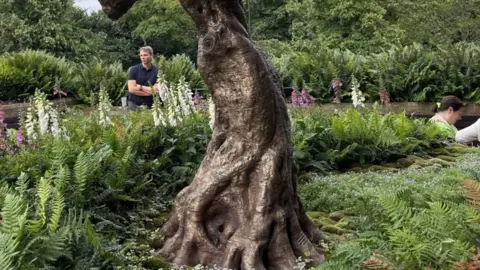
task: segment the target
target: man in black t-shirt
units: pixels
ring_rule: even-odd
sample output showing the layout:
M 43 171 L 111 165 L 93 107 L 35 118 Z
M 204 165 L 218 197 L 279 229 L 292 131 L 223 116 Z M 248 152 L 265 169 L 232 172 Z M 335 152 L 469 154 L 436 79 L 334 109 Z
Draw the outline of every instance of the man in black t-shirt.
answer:
M 149 46 L 139 48 L 141 63 L 130 68 L 128 74 L 128 111 L 135 111 L 138 106 L 145 106 L 150 109 L 153 103 L 152 92 L 158 88 L 157 82 L 158 68 L 152 64 L 153 56 L 153 49 Z

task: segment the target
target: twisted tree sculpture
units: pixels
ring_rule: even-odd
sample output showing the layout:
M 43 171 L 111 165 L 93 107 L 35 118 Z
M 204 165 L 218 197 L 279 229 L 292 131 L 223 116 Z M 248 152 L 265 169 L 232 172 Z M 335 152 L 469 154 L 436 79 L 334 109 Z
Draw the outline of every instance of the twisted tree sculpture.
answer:
M 168 220 L 162 230 L 166 243 L 158 253 L 168 261 L 180 265 L 214 265 L 234 269 L 292 269 L 298 257 L 310 258 L 315 265 L 323 262 L 323 251 L 315 246 L 322 238 L 322 233 L 308 218 L 297 195 L 296 180 L 296 167 L 292 158 L 290 122 L 283 96 L 283 88 L 279 77 L 261 49 L 252 42 L 248 32 L 241 0 L 181 0 L 181 4 L 195 22 L 198 34 L 198 68 L 211 93 L 216 108 L 213 134 L 204 159 L 192 183 L 177 195 Z M 112 19 L 118 19 L 134 4 L 135 0 L 99 0 L 105 13 Z

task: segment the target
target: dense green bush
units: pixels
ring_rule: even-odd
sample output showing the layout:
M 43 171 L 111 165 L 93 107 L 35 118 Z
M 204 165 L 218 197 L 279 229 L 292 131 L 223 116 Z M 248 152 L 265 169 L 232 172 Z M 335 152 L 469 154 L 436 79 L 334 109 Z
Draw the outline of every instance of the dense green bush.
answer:
M 366 55 L 355 54 L 347 50 L 332 50 L 324 48 L 306 49 L 301 47 L 284 50 L 282 54 L 272 54 L 272 61 L 279 71 L 285 85 L 294 85 L 311 89 L 313 95 L 321 102 L 328 102 L 332 100 L 332 91 L 330 83 L 335 80 L 342 81 L 343 85 L 341 89 L 344 100 L 349 98 L 351 78 L 353 74 L 360 82 L 360 89 L 366 96 L 368 101 L 378 101 L 378 91 L 384 87 L 389 93 L 392 101 L 405 101 L 436 102 L 446 95 L 455 95 L 465 100 L 475 102 L 480 101 L 480 64 L 480 47 L 476 44 L 460 43 L 455 45 L 440 45 L 435 48 L 424 47 L 418 44 L 402 47 L 394 47 L 381 53 Z
M 164 56 L 162 56 L 155 58 L 153 64 L 159 67 L 160 73 L 164 76 L 166 81 L 176 83 L 179 81 L 182 76 L 184 77 L 186 82 L 189 84 L 190 88 L 200 88 L 204 87 L 203 81 L 199 73 L 194 64 L 185 54 L 172 56 L 169 60 Z
M 75 90 L 75 94 L 81 101 L 91 105 L 94 105 L 98 103 L 98 95 L 102 87 L 105 88 L 113 104 L 118 105 L 120 104 L 120 100 L 122 96 L 126 96 L 127 82 L 127 74 L 123 69 L 120 63 L 107 64 L 99 59 L 92 59 L 88 64 L 81 63 L 75 66 L 75 78 L 74 82 Z
M 336 170 L 342 170 L 354 167 L 360 167 L 364 164 L 383 164 L 393 162 L 411 155 L 427 157 L 446 153 L 438 152 L 434 149 L 446 146 L 448 142 L 447 138 L 442 135 L 438 126 L 424 119 L 413 119 L 408 117 L 403 113 L 397 114 L 393 113 L 382 115 L 375 109 L 371 110 L 357 110 L 352 107 L 344 111 L 333 113 L 326 112 L 316 107 L 295 110 L 291 110 L 293 140 L 295 147 L 294 157 L 301 170 L 321 172 Z M 451 152 L 460 151 L 466 148 L 459 146 L 460 150 L 452 148 Z
M 13 53 L 7 53 L 0 56 L 0 100 L 23 100 L 34 94 L 36 88 L 45 93 L 51 94 L 55 85 L 65 92 L 73 92 L 73 86 L 72 81 L 75 75 L 73 67 L 71 63 L 62 58 L 57 58 L 52 55 L 42 51 L 36 51 L 28 50 L 23 52 Z

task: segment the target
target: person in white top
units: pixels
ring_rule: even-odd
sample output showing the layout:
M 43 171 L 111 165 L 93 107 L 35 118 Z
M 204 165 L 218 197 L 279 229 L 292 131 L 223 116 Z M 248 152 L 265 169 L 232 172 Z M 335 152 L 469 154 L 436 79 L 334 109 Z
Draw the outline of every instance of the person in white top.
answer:
M 480 141 L 480 119 L 478 119 L 475 123 L 461 130 L 460 130 L 456 133 L 455 140 L 456 142 L 466 144 L 470 144 L 475 142 Z

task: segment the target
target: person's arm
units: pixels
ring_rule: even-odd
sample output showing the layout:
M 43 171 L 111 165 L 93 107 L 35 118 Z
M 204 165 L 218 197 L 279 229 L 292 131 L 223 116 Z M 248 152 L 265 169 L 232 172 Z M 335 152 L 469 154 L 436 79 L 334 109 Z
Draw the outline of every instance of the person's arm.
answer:
M 138 96 L 151 96 L 151 87 L 149 87 L 137 85 L 136 80 L 128 80 L 128 90 L 129 92 Z M 141 91 L 140 89 L 141 87 Z
M 456 142 L 461 143 L 470 143 L 477 140 L 480 140 L 480 119 L 473 124 L 457 132 L 456 136 L 455 137 Z
M 149 90 L 145 89 L 147 88 L 139 85 L 137 85 L 136 78 L 136 74 L 137 72 L 135 68 L 130 68 L 128 74 L 128 89 L 129 93 L 136 94 L 134 95 L 141 96 L 151 96 L 151 89 Z

